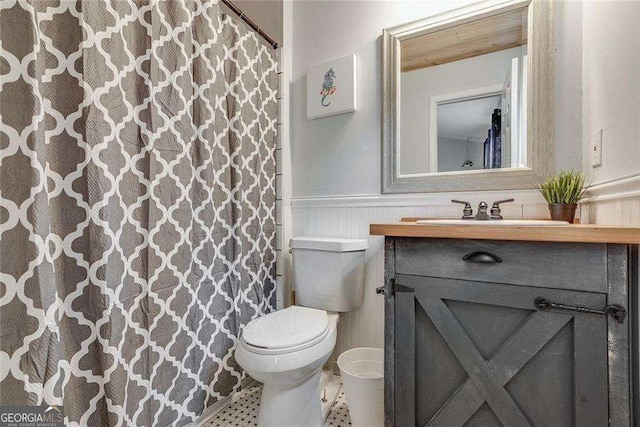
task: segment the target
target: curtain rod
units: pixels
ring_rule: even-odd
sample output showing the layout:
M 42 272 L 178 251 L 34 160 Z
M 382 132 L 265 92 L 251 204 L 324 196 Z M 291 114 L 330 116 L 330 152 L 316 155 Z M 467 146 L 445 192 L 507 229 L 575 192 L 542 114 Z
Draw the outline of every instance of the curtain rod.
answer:
M 278 49 L 278 43 L 274 40 L 267 34 L 259 28 L 260 27 L 256 24 L 248 17 L 237 7 L 229 0 L 220 0 L 223 4 L 233 11 L 241 19 L 249 26 L 259 34 L 262 38 L 266 40 L 269 45 L 274 49 Z

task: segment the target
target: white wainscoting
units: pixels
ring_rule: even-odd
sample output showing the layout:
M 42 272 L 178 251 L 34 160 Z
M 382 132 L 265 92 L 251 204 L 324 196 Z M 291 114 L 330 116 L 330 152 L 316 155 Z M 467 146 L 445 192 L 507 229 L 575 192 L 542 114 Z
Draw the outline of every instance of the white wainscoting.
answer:
M 637 173 L 594 185 L 589 191 L 588 196 L 581 205 L 581 217 L 584 223 L 589 223 L 607 225 L 631 226 L 640 227 L 640 172 Z
M 341 314 L 338 330 L 338 338 L 334 358 L 342 352 L 348 349 L 362 346 L 383 347 L 383 325 L 384 321 L 383 306 L 383 296 L 375 294 L 375 288 L 383 285 L 384 264 L 383 249 L 384 237 L 369 235 L 369 224 L 374 223 L 398 222 L 402 217 L 456 218 L 462 214 L 462 206 L 451 205 L 451 193 L 432 196 L 421 195 L 366 196 L 352 197 L 292 199 L 293 236 L 301 236 L 305 235 L 333 237 L 364 238 L 369 241 L 365 279 L 365 293 L 362 307 L 357 311 Z M 537 191 L 524 191 L 515 195 L 516 203 L 504 204 L 503 215 L 509 219 L 536 219 L 549 218 L 548 208 Z M 456 198 L 472 201 L 475 213 L 479 200 L 493 201 L 506 198 L 504 193 L 475 193 L 464 195 L 456 195 Z
M 581 215 L 585 223 L 589 223 L 605 225 L 614 225 L 640 227 L 640 196 L 634 197 L 613 199 L 584 203 L 581 208 Z

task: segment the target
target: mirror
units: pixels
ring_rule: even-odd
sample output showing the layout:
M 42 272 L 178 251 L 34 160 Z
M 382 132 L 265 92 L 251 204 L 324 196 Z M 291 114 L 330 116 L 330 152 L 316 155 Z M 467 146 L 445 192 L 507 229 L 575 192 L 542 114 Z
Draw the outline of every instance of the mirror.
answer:
M 550 103 L 552 92 L 551 20 L 548 2 L 534 1 L 485 2 L 434 17 L 385 30 L 384 36 L 383 173 L 383 192 L 457 191 L 529 188 L 545 176 L 553 163 L 552 114 Z

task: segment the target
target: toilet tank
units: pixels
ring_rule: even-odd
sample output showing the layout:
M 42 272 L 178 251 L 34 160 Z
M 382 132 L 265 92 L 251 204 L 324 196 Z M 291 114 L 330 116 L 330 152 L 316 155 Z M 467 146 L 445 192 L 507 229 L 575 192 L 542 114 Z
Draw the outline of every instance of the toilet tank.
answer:
M 290 246 L 293 259 L 293 277 L 296 300 L 296 304 L 308 307 L 337 312 L 345 312 L 357 309 L 362 305 L 365 271 L 366 250 L 368 246 L 367 240 L 361 239 L 352 239 L 317 237 L 297 237 L 291 239 Z

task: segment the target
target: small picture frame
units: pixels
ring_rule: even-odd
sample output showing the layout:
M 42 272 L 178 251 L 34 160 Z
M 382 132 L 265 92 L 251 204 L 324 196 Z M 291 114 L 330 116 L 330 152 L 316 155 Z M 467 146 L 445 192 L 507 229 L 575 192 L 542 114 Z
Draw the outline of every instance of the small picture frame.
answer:
M 354 54 L 317 65 L 308 69 L 307 74 L 307 119 L 313 119 L 350 112 L 356 111 L 357 107 L 356 70 L 356 58 Z

